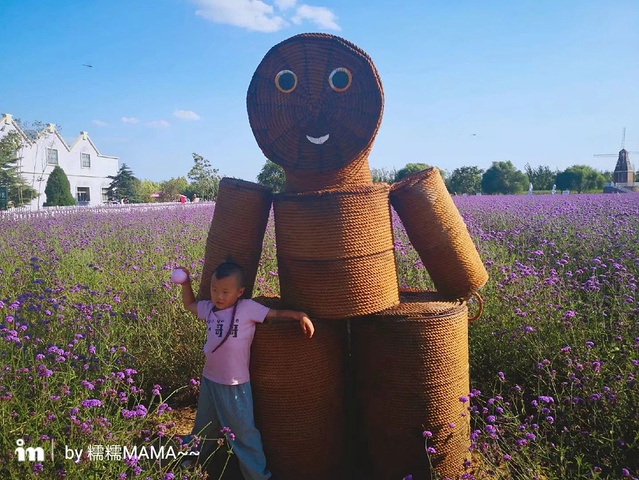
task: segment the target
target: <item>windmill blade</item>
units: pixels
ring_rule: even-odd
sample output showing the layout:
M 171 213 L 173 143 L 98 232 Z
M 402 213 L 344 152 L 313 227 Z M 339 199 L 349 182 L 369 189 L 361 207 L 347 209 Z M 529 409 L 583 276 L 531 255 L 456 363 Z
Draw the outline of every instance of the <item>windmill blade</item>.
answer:
M 618 154 L 595 154 L 592 156 L 597 157 L 618 157 Z
M 625 141 L 626 131 L 626 127 L 623 127 L 622 134 L 621 147 L 622 151 L 625 147 Z

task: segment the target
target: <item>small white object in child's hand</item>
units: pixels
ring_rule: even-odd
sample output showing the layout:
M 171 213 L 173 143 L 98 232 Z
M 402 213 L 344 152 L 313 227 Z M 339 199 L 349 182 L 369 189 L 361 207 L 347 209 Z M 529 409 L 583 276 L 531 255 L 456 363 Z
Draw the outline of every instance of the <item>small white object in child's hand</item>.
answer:
M 184 270 L 180 269 L 173 269 L 172 273 L 170 278 L 172 282 L 176 283 L 181 284 L 187 281 L 188 277 L 186 272 Z

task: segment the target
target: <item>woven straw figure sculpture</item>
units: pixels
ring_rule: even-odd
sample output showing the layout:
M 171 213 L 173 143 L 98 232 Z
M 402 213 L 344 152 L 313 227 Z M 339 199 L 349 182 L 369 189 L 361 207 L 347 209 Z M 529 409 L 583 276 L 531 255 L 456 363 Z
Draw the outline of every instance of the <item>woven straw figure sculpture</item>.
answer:
M 486 272 L 463 221 L 435 168 L 412 175 L 391 186 L 372 182 L 368 159 L 382 117 L 384 96 L 379 75 L 368 54 L 347 40 L 327 34 L 300 34 L 284 41 L 270 49 L 255 71 L 247 92 L 248 117 L 257 142 L 266 157 L 284 168 L 286 178 L 285 191 L 273 196 L 265 187 L 235 179 L 223 179 L 207 243 L 200 298 L 206 298 L 211 270 L 229 254 L 245 268 L 249 287 L 254 281 L 270 206 L 273 202 L 281 301 L 282 307 L 306 311 L 314 320 L 318 334 L 324 324 L 327 329 L 319 349 L 296 348 L 296 331 L 275 325 L 258 325 L 251 364 L 256 420 L 262 432 L 267 461 L 277 478 L 352 478 L 391 479 L 411 474 L 415 480 L 430 478 L 432 465 L 443 477 L 455 478 L 462 472 L 469 442 L 468 416 L 458 398 L 469 392 L 467 326 L 461 319 L 467 318 L 466 299 L 488 281 Z M 400 296 L 396 269 L 390 205 L 396 210 L 437 289 L 437 294 Z M 294 384 L 295 399 L 290 401 L 273 387 L 275 381 Z M 297 449 L 316 453 L 294 466 L 289 454 Z M 304 402 L 315 406 L 311 418 L 296 416 Z M 278 350 L 269 347 L 270 339 L 282 338 L 289 347 Z M 326 362 L 327 352 L 341 352 L 342 361 Z M 348 352 L 346 319 L 350 319 L 351 348 Z M 360 437 L 361 433 L 381 436 L 373 441 Z M 317 425 L 332 424 L 318 435 Z M 344 449 L 356 463 L 349 466 Z M 425 429 L 434 434 L 425 440 L 422 433 Z M 402 389 L 402 396 L 392 395 L 392 389 Z M 426 456 L 427 446 L 439 452 Z M 388 454 L 391 443 L 399 454 Z

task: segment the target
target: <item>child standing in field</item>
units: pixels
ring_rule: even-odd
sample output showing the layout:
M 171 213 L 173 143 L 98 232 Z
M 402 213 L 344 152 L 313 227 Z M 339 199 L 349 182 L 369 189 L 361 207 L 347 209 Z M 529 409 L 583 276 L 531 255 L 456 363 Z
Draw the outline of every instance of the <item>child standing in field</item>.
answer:
M 183 304 L 185 308 L 207 322 L 207 337 L 204 349 L 206 360 L 202 376 L 198 405 L 193 433 L 204 438 L 200 448 L 200 457 L 204 462 L 214 450 L 220 429 L 228 426 L 236 437 L 230 441 L 237 456 L 243 476 L 248 480 L 269 479 L 271 475 L 267 468 L 260 435 L 254 423 L 252 394 L 249 373 L 250 351 L 256 324 L 268 319 L 287 318 L 299 321 L 303 333 L 310 339 L 314 334 L 314 324 L 304 312 L 270 309 L 250 299 L 240 299 L 244 292 L 244 273 L 240 266 L 232 262 L 224 262 L 217 267 L 212 276 L 210 290 L 211 300 L 196 301 L 193 291 L 188 270 L 182 268 L 186 274 L 186 280 L 181 283 Z

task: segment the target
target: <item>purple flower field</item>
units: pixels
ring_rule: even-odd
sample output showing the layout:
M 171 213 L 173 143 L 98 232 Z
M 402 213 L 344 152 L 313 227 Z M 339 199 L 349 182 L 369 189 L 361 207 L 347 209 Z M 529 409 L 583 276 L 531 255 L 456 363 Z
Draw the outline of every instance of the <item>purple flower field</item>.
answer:
M 171 436 L 176 406 L 194 400 L 202 365 L 203 326 L 181 308 L 178 289 L 167 281 L 174 265 L 186 265 L 198 283 L 213 205 L 204 203 L 151 209 L 131 208 L 116 211 L 81 209 L 63 214 L 19 217 L 0 215 L 0 235 L 4 253 L 0 259 L 0 412 L 3 424 L 0 434 L 0 478 L 90 478 L 94 473 L 106 478 L 198 478 L 199 472 L 179 473 L 171 459 L 157 462 L 143 458 L 102 461 L 89 458 L 89 445 L 132 445 L 162 441 Z M 639 375 L 639 307 L 636 300 L 639 271 L 639 195 L 541 195 L 537 196 L 454 197 L 492 277 L 481 293 L 486 303 L 483 316 L 470 326 L 471 384 L 468 400 L 473 426 L 473 460 L 463 478 L 571 479 L 588 478 L 635 478 L 639 476 L 639 398 L 635 376 Z M 429 277 L 396 218 L 395 237 L 400 283 L 405 286 L 429 288 Z M 273 224 L 268 226 L 255 294 L 278 292 Z M 17 440 L 24 439 L 24 447 L 42 447 L 47 457 L 41 462 L 21 462 L 16 458 Z M 51 439 L 55 440 L 55 460 L 51 460 Z M 66 456 L 65 445 L 78 451 Z

